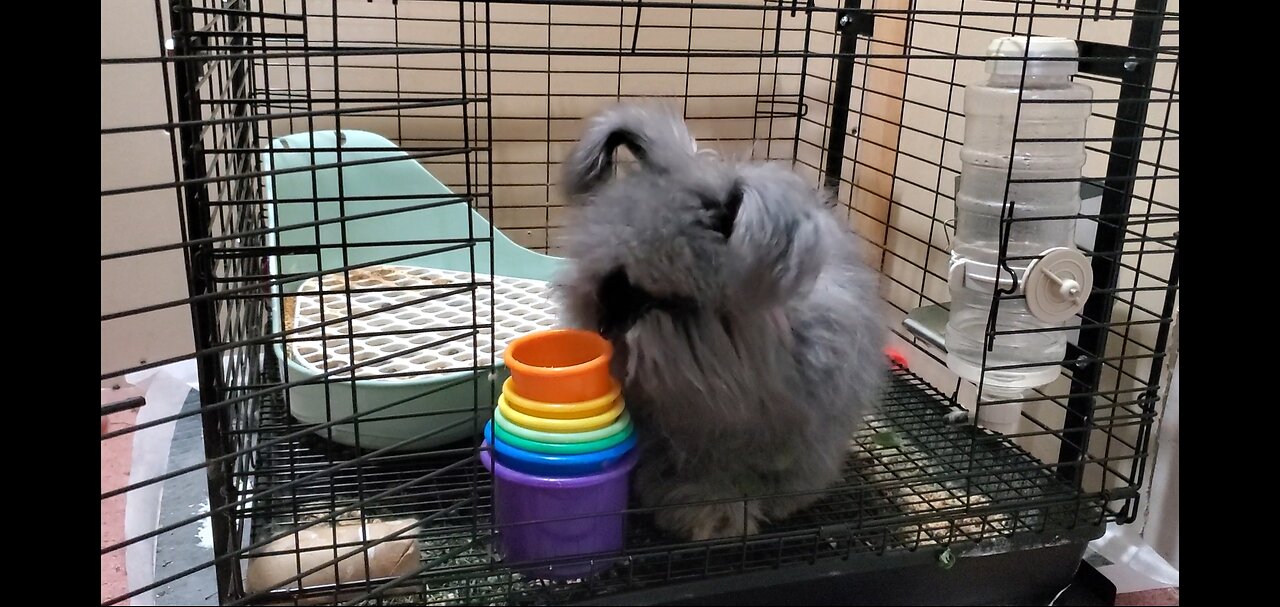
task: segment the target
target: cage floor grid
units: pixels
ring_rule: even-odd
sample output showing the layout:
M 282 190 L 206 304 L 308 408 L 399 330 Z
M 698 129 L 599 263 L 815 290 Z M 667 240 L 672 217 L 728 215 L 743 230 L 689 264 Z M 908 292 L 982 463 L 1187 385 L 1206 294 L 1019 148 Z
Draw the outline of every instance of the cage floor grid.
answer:
M 349 271 L 350 283 L 342 272 L 307 279 L 285 303 L 285 327 L 299 330 L 289 346 L 290 358 L 318 375 L 332 370 L 336 377 L 350 377 L 354 366 L 355 377 L 394 381 L 414 380 L 425 372 L 493 365 L 494 353 L 501 353 L 512 338 L 533 331 L 556 326 L 556 306 L 547 298 L 548 284 L 543 281 L 410 266 L 377 265 Z M 493 318 L 493 331 L 467 335 L 475 325 L 486 326 Z
M 490 491 L 488 476 L 469 451 L 474 445 L 462 444 L 450 454 L 382 456 L 352 464 L 357 454 L 307 434 L 262 448 L 253 477 L 255 504 L 237 514 L 252 523 L 255 541 L 346 507 L 359 507 L 367 517 L 411 516 L 425 521 L 417 534 L 428 569 L 399 585 L 413 594 L 370 598 L 384 603 L 453 604 L 558 604 L 626 590 L 852 555 L 945 546 L 1023 534 L 1046 534 L 1102 519 L 1102 502 L 1068 488 L 1043 464 L 1006 439 L 969 426 L 951 425 L 943 417 L 955 407 L 942 395 L 908 370 L 895 369 L 881 410 L 852 441 L 844 482 L 815 506 L 750 538 L 696 544 L 675 542 L 655 531 L 644 514 L 630 517 L 627 554 L 609 571 L 587 582 L 552 583 L 526 579 L 502 566 L 490 551 Z M 282 401 L 268 398 L 260 409 L 259 439 L 266 441 L 297 432 L 305 427 L 292 422 Z M 378 586 L 354 586 L 357 596 Z

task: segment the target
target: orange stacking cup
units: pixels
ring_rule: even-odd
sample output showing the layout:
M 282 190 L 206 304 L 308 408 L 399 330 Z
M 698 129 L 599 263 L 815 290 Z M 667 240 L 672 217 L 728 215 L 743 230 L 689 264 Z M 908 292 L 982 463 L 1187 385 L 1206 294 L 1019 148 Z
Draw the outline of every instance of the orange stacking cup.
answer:
M 529 333 L 510 342 L 502 356 L 511 375 L 514 391 L 525 398 L 546 403 L 575 403 L 602 397 L 615 388 L 608 368 L 612 354 L 612 346 L 607 340 L 593 332 L 571 329 L 557 329 Z

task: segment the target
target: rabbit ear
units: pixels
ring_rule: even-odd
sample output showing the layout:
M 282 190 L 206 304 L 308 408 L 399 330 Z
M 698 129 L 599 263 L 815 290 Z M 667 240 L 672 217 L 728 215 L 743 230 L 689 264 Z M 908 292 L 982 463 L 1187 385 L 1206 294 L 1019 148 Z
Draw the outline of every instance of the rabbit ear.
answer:
M 625 146 L 639 162 L 646 163 L 648 155 L 642 135 L 622 127 L 605 131 L 593 126 L 583 138 L 564 165 L 563 189 L 571 196 L 579 196 L 593 191 L 613 176 L 615 165 L 615 152 L 619 146 Z
M 741 201 L 728 243 L 733 253 L 734 282 L 742 292 L 738 295 L 758 304 L 806 292 L 812 288 L 828 256 L 826 227 L 822 220 L 820 206 L 813 204 L 814 191 L 801 180 L 789 172 L 763 167 L 745 173 L 740 181 Z
M 578 144 L 572 151 L 563 166 L 562 188 L 571 198 L 590 193 L 608 181 L 613 175 L 617 148 L 624 145 L 647 170 L 668 171 L 688 164 L 696 150 L 696 145 L 683 121 L 675 114 L 663 108 L 623 105 L 609 109 L 594 118 Z

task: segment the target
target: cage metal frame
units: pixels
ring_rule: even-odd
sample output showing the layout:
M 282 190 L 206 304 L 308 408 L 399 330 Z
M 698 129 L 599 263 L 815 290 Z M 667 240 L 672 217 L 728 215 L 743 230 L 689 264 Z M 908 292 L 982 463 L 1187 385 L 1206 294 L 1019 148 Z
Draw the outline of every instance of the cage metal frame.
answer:
M 1178 238 L 1147 236 L 1150 224 L 1177 220 L 1177 209 L 1154 199 L 1159 172 L 1176 181 L 1177 169 L 1140 157 L 1143 143 L 1177 141 L 1167 122 L 1150 138 L 1147 113 L 1161 92 L 1169 109 L 1176 106 L 1176 46 L 1161 46 L 1166 24 L 1178 22 L 1164 0 L 1136 0 L 1131 8 L 1094 3 L 976 0 L 970 4 L 1014 7 L 1013 35 L 1032 33 L 1047 4 L 1065 12 L 1056 18 L 1125 20 L 1130 27 L 1125 45 L 1081 40 L 1081 74 L 1118 83 L 1112 132 L 1090 149 L 1107 157 L 1093 252 L 1094 292 L 1082 314 L 1081 335 L 1061 364 L 1070 371 L 1068 394 L 1040 394 L 1044 399 L 1065 398 L 1063 426 L 1035 432 L 1058 438 L 1057 459 L 1044 463 L 1008 437 L 947 426 L 943 415 L 961 408 L 957 400 L 902 366 L 894 367 L 885 411 L 869 420 L 869 430 L 891 428 L 926 447 L 914 454 L 901 444 L 885 447 L 864 431 L 856 440 L 863 452 L 899 451 L 852 467 L 849 478 L 865 484 L 836 489 L 814 512 L 750 538 L 694 544 L 676 542 L 633 528 L 628 550 L 607 577 L 578 584 L 532 584 L 517 578 L 487 551 L 468 566 L 447 561 L 478 549 L 491 527 L 484 512 L 491 498 L 475 459 L 477 446 L 438 449 L 424 455 L 352 451 L 316 441 L 315 428 L 288 419 L 287 388 L 298 382 L 279 375 L 268 344 L 290 337 L 267 330 L 269 285 L 284 280 L 266 273 L 265 258 L 283 253 L 265 245 L 263 183 L 273 175 L 260 166 L 263 145 L 280 135 L 276 121 L 303 122 L 314 132 L 316 118 L 331 117 L 337 128 L 362 113 L 394 112 L 399 131 L 415 109 L 459 107 L 462 145 L 434 146 L 395 139 L 418 162 L 461 155 L 464 170 L 457 198 L 495 216 L 494 138 L 493 57 L 527 51 L 546 54 L 546 96 L 547 166 L 552 165 L 551 57 L 561 55 L 618 59 L 620 97 L 624 57 L 667 56 L 686 59 L 684 104 L 695 58 L 759 59 L 751 141 L 754 153 L 765 121 L 765 158 L 780 140 L 799 166 L 801 144 L 819 148 L 822 161 L 807 167 L 841 201 L 858 186 L 846 172 L 880 170 L 859 159 L 860 138 L 847 129 L 865 118 L 851 96 L 868 92 L 866 77 L 876 56 L 911 59 L 920 48 L 908 33 L 900 54 L 871 51 L 877 24 L 904 20 L 908 28 L 956 17 L 957 46 L 943 61 L 979 59 L 959 54 L 962 19 L 982 11 L 879 8 L 857 0 L 824 3 L 781 0 L 694 3 L 609 0 L 424 0 L 418 4 L 456 6 L 457 45 L 401 42 L 399 28 L 436 22 L 405 20 L 396 1 L 393 46 L 343 41 L 339 32 L 354 2 L 307 3 L 288 0 L 181 0 L 168 12 L 156 1 L 157 22 L 172 21 L 173 52 L 161 57 L 103 60 L 104 66 L 143 63 L 163 65 L 170 117 L 166 123 L 101 129 L 104 136 L 151 130 L 171 131 L 175 182 L 102 191 L 103 199 L 171 188 L 182 213 L 183 239 L 170 245 L 103 254 L 104 263 L 168 249 L 184 252 L 189 295 L 186 299 L 103 315 L 103 323 L 165 307 L 189 306 L 196 338 L 196 352 L 102 375 L 104 379 L 193 357 L 198 365 L 206 462 L 103 493 L 103 500 L 184 474 L 207 472 L 215 559 L 169 576 L 169 581 L 213 565 L 222 601 L 236 604 L 269 598 L 244 594 L 239 564 L 252 551 L 303 528 L 379 506 L 431 513 L 406 533 L 425 536 L 427 522 L 448 521 L 436 559 L 402 578 L 271 594 L 270 599 L 382 600 L 415 583 L 457 584 L 463 600 L 576 600 L 642 587 L 867 553 L 881 555 L 1015 538 L 1029 547 L 1049 532 L 1088 539 L 1104 521 L 1131 522 L 1136 514 L 1178 286 Z M 1148 312 L 1157 328 L 1146 376 L 1137 378 L 1137 397 L 1104 385 L 1104 370 L 1126 373 L 1122 363 L 1138 355 L 1106 356 L 1108 340 L 1119 337 L 1127 348 L 1132 320 L 1112 320 L 1117 298 L 1140 289 L 1164 292 L 1161 310 Z M 565 49 L 550 44 L 553 17 L 555 6 L 617 10 L 617 49 Z M 461 94 L 449 99 L 405 97 L 399 83 L 404 61 L 428 54 L 457 55 Z M 695 16 L 718 11 L 759 13 L 762 25 L 734 32 L 760 35 L 759 50 L 694 49 Z M 503 48 L 491 35 L 502 6 L 547 6 L 548 45 L 543 48 Z M 341 59 L 392 58 L 397 86 L 394 97 L 343 95 Z M 688 47 L 639 49 L 643 12 L 688 11 Z M 1154 287 L 1121 287 L 1119 275 L 1126 267 L 1139 273 L 1148 244 L 1173 257 Z M 763 91 L 760 81 L 793 75 L 778 66 L 798 60 L 799 92 L 780 95 Z M 1108 450 L 1118 423 L 1138 428 L 1128 454 L 1112 458 Z M 270 83 L 272 62 L 301 63 L 304 82 Z M 810 72 L 811 60 L 831 62 L 826 99 L 810 95 L 823 79 Z M 779 45 L 796 25 L 787 19 L 803 19 L 801 48 L 785 52 Z M 1133 212 L 1138 182 L 1153 181 L 1146 214 Z M 312 77 L 332 70 L 332 98 L 316 97 Z M 1152 82 L 1161 62 L 1174 64 L 1173 82 L 1163 91 Z M 104 554 L 191 522 L 183 521 L 102 549 Z M 309 40 L 311 20 L 330 24 L 329 44 Z M 1083 490 L 1087 466 L 1103 470 L 1102 489 Z M 924 304 L 931 263 L 926 254 L 920 286 L 906 285 Z M 105 440 L 191 415 L 183 414 L 103 435 Z M 491 268 L 472 268 L 473 281 L 449 287 L 474 291 Z M 826 136 L 814 143 L 801 136 L 804 126 L 820 125 Z M 815 33 L 830 34 L 831 52 L 813 51 Z M 1090 440 L 1102 433 L 1108 454 L 1090 455 Z M 774 138 L 774 123 L 791 121 L 790 137 Z M 356 500 L 339 501 L 339 485 L 354 485 Z M 980 508 L 967 489 L 989 485 Z M 882 512 L 905 503 L 921 506 L 911 514 Z M 428 505 L 448 494 L 462 497 L 433 511 Z M 1125 264 L 1126 247 L 1138 240 L 1136 263 Z M 107 602 L 116 602 L 163 584 L 161 580 Z M 1098 419 L 1099 401 L 1109 401 L 1110 418 Z M 328 510 L 312 512 L 312 498 L 327 500 Z M 917 338 L 894 328 L 937 362 Z M 1022 218 L 1006 217 L 1001 228 L 1007 242 L 1009 226 Z M 810 101 L 821 101 L 827 112 L 810 113 Z M 888 197 L 889 211 L 911 212 Z M 893 253 L 887 243 L 881 246 L 881 265 Z M 940 154 L 935 199 L 942 197 Z M 285 530 L 263 533 L 285 520 Z M 1149 178 L 1140 169 L 1155 162 Z

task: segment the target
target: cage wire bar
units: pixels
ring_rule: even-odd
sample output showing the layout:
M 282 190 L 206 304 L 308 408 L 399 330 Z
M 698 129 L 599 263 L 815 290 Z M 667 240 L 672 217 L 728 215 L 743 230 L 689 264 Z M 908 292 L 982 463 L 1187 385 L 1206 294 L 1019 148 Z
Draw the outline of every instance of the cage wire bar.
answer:
M 160 53 L 102 60 L 105 88 L 116 70 L 149 65 L 161 71 L 167 102 L 164 123 L 103 127 L 102 140 L 155 131 L 170 134 L 173 180 L 101 189 L 104 211 L 146 195 L 172 195 L 180 216 L 181 239 L 143 248 L 103 251 L 103 266 L 180 252 L 187 296 L 102 314 L 102 324 L 144 322 L 158 311 L 189 309 L 195 348 L 182 356 L 102 372 L 103 381 L 186 359 L 199 365 L 200 408 L 103 434 L 103 442 L 198 415 L 207 461 L 102 492 L 103 501 L 186 475 L 207 475 L 210 511 L 102 547 L 103 556 L 209 518 L 215 556 L 103 601 L 112 605 L 212 568 L 221 603 L 503 604 L 585 601 L 636 590 L 829 560 L 890 557 L 926 550 L 1017 550 L 1096 537 L 1104 523 L 1133 521 L 1164 387 L 1162 380 L 1178 286 L 1178 17 L 1176 1 L 801 0 L 155 0 Z M 280 284 L 335 274 L 345 280 L 323 293 L 346 301 L 390 288 L 362 285 L 360 272 L 406 259 L 466 249 L 472 261 L 465 278 L 411 289 L 411 306 L 456 294 L 471 298 L 473 311 L 416 347 L 423 350 L 470 343 L 472 366 L 437 370 L 487 372 L 473 337 L 497 331 L 478 317 L 477 291 L 490 287 L 494 261 L 477 262 L 475 248 L 495 240 L 494 226 L 530 250 L 554 254 L 565 207 L 556 186 L 558 164 L 578 134 L 581 119 L 615 100 L 657 96 L 678 107 L 707 146 L 754 159 L 785 162 L 832 192 L 832 203 L 862 237 L 881 274 L 895 340 L 910 345 L 911 367 L 894 364 L 881 408 L 851 440 L 845 479 L 812 508 L 750 537 L 692 543 L 663 536 L 651 527 L 646 509 L 629 509 L 626 553 L 581 557 L 614 565 L 600 576 L 574 582 L 540 582 L 509 569 L 493 551 L 492 491 L 474 439 L 420 451 L 351 449 L 328 439 L 337 425 L 383 418 L 395 404 L 361 407 L 352 377 L 391 378 L 374 358 L 307 378 L 293 376 L 272 348 L 301 340 L 299 327 L 272 328 L 273 304 L 286 308 Z M 955 413 L 989 405 L 947 371 L 939 345 L 902 322 L 918 311 L 947 304 L 947 270 L 963 122 L 962 87 L 979 80 L 987 41 L 1005 35 L 1057 35 L 1078 40 L 1082 59 L 1078 79 L 1094 89 L 1083 187 L 1098 204 L 1081 212 L 1078 225 L 1092 226 L 1093 289 L 1063 362 L 1064 375 L 1026 401 L 1018 433 L 1002 435 L 954 421 Z M 377 201 L 343 193 L 344 171 L 386 159 L 343 159 L 367 151 L 344 140 L 354 129 L 380 133 L 450 187 L 452 195 L 416 196 L 426 206 L 466 205 L 494 224 L 453 239 L 356 242 L 345 231 Z M 364 525 L 391 516 L 414 522 L 369 545 L 414 537 L 422 553 L 417 567 L 398 577 L 325 585 L 297 581 L 338 564 L 358 543 L 327 545 L 325 562 L 306 569 L 300 549 L 279 550 L 298 565 L 289 588 L 247 591 L 243 565 L 275 543 L 336 523 Z M 285 135 L 328 130 L 339 133 L 338 142 L 288 150 L 336 157 L 338 196 L 320 197 L 313 169 L 311 198 L 272 201 L 266 189 L 289 170 L 264 162 L 283 152 L 269 146 Z M 290 229 L 339 230 L 340 244 L 271 245 L 272 219 L 284 204 L 311 205 L 317 219 Z M 358 410 L 318 425 L 290 416 L 291 387 L 322 385 L 327 401 L 346 391 Z M 267 260 L 283 255 L 321 256 L 336 249 L 341 268 L 298 275 L 272 274 Z M 353 316 L 320 309 L 321 323 L 341 329 L 320 348 L 352 347 L 357 336 Z M 377 244 L 395 251 L 372 261 L 352 261 L 352 253 Z M 342 216 L 320 220 L 319 204 L 337 201 Z M 1004 216 L 1002 235 L 1025 218 Z M 476 411 L 475 403 L 459 403 L 450 413 Z M 493 399 L 476 383 L 475 402 Z

